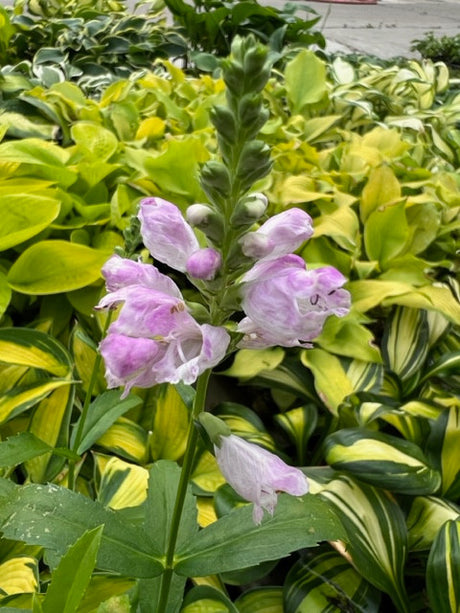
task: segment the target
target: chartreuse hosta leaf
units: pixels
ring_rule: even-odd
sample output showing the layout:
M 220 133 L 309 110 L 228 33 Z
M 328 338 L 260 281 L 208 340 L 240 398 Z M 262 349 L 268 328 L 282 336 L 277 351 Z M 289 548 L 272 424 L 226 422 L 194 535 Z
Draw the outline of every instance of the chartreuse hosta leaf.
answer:
M 49 557 L 57 561 L 65 554 L 69 546 L 76 542 L 85 532 L 104 525 L 97 561 L 97 568 L 130 577 L 154 577 L 160 574 L 163 568 L 160 553 L 151 540 L 150 535 L 140 528 L 122 520 L 117 513 L 82 495 L 54 485 L 31 485 L 17 486 L 6 495 L 0 497 L 0 528 L 6 538 L 22 541 L 29 544 L 40 545 L 48 550 Z
M 105 506 L 115 509 L 137 506 L 141 505 L 145 500 L 147 496 L 148 476 L 148 471 L 143 467 L 129 463 L 113 456 L 108 461 L 103 468 L 99 487 L 98 500 Z
M 430 456 L 439 468 L 442 476 L 442 493 L 445 497 L 453 500 L 457 500 L 460 494 L 460 407 L 457 400 L 456 404 L 445 410 L 436 421 L 433 426 L 431 435 L 428 441 L 428 447 Z
M 131 579 L 110 575 L 106 576 L 97 574 L 99 575 L 93 575 L 87 588 L 83 598 L 78 607 L 78 613 L 92 613 L 97 610 L 98 606 L 102 603 L 112 598 L 125 593 L 135 586 L 135 581 Z
M 321 496 L 332 502 L 347 533 L 346 554 L 350 556 L 354 566 L 371 584 L 388 594 L 399 612 L 405 613 L 409 611 L 408 599 L 403 580 L 403 576 L 407 553 L 407 532 L 403 514 L 396 502 L 383 491 L 365 484 L 358 485 L 351 477 L 343 476 L 331 481 L 321 489 Z
M 359 360 L 341 359 L 322 349 L 313 349 L 301 352 L 301 362 L 313 372 L 315 387 L 320 397 L 329 409 L 336 415 L 339 406 L 344 400 L 348 396 L 359 391 L 373 391 L 380 388 L 382 377 L 382 366 L 378 363 Z M 331 380 L 335 381 L 334 386 L 330 385 Z
M 274 416 L 276 421 L 285 431 L 296 446 L 298 464 L 303 466 L 306 462 L 306 458 L 307 444 L 310 437 L 316 428 L 318 417 L 318 412 L 316 407 L 310 403 L 302 406 L 291 409 L 283 413 L 278 414 Z
M 327 612 L 335 610 L 354 610 L 372 613 L 378 610 L 380 595 L 379 591 L 367 582 L 344 557 L 333 551 L 325 551 L 310 558 L 302 559 L 295 563 L 289 572 L 284 587 L 284 613 L 313 613 Z
M 428 550 L 432 544 L 441 527 L 449 520 L 456 520 L 460 519 L 460 507 L 451 502 L 435 496 L 418 496 L 413 501 L 407 519 L 408 536 L 409 550 L 416 551 Z
M 382 346 L 382 351 L 387 367 L 392 371 L 397 374 L 401 381 L 405 382 L 415 374 L 420 372 L 426 359 L 429 347 L 429 328 L 426 313 L 422 310 L 400 307 L 396 308 L 384 334 Z
M 334 469 L 350 473 L 362 481 L 397 492 L 414 495 L 434 493 L 439 487 L 441 482 L 440 474 L 430 466 L 428 461 L 419 447 L 413 443 L 397 437 L 362 428 L 351 428 L 340 430 L 328 436 L 325 442 L 325 454 L 326 460 Z
M 460 608 L 460 520 L 448 520 L 440 530 L 431 548 L 427 564 L 427 589 L 430 602 L 433 609 L 437 613 L 457 613 Z
M 128 460 L 143 463 L 148 459 L 148 434 L 142 427 L 135 422 L 124 417 L 120 417 L 100 436 L 96 442 L 97 445 L 113 453 L 120 455 Z
M 0 564 L 0 595 L 8 595 L 19 594 L 29 592 L 36 592 L 38 589 L 38 560 L 32 557 L 25 556 L 14 557 Z
M 155 399 L 155 410 L 152 431 L 149 442 L 152 458 L 156 460 L 160 459 L 178 460 L 183 454 L 185 450 L 189 423 L 189 413 L 186 405 L 174 385 L 163 385 L 158 387 L 158 392 Z
M 224 593 L 210 586 L 198 586 L 189 591 L 185 598 L 181 609 L 181 613 L 239 613 L 239 610 Z

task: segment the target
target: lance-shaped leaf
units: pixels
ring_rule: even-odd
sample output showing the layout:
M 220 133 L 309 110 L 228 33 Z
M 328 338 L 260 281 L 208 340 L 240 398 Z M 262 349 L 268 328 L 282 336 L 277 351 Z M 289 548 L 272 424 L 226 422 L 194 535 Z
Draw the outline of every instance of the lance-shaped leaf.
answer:
M 334 504 L 348 537 L 347 552 L 350 556 L 356 569 L 373 585 L 389 594 L 399 612 L 407 613 L 409 609 L 408 599 L 403 582 L 403 575 L 407 552 L 407 532 L 403 514 L 399 506 L 384 492 L 367 485 L 359 485 L 350 478 L 346 476 L 333 480 L 321 491 L 321 495 Z
M 235 603 L 239 613 L 277 613 L 283 611 L 283 590 L 279 587 L 265 587 L 261 588 L 255 588 L 251 589 L 238 598 Z
M 291 551 L 316 545 L 320 541 L 344 538 L 343 528 L 329 505 L 318 497 L 313 495 L 306 495 L 301 498 L 281 494 L 278 498 L 278 502 L 274 516 L 265 518 L 261 525 L 255 526 L 252 517 L 252 504 L 236 509 L 201 531 L 182 549 L 177 552 L 175 569 L 178 574 L 189 576 L 202 576 L 246 568 L 265 561 L 287 556 Z
M 428 550 L 432 545 L 435 538 L 443 524 L 450 520 L 455 520 L 460 519 L 460 507 L 451 502 L 435 496 L 421 496 L 415 498 L 412 503 L 407 519 L 408 537 L 409 547 L 410 551 L 417 551 Z
M 434 464 L 439 468 L 442 475 L 442 493 L 444 497 L 455 500 L 459 497 L 460 493 L 460 406 L 453 406 L 448 410 L 443 411 L 432 427 L 432 431 L 428 441 L 428 453 Z
M 381 593 L 365 580 L 344 557 L 333 551 L 326 551 L 309 559 L 298 560 L 290 570 L 285 582 L 284 603 L 286 613 L 294 613 L 298 611 L 313 611 L 317 613 L 330 611 L 331 602 L 340 603 L 340 610 L 346 610 L 372 613 L 378 610 Z
M 104 528 L 97 560 L 97 567 L 131 577 L 152 577 L 160 574 L 163 569 L 159 554 L 144 531 L 122 520 L 115 512 L 105 508 L 100 504 L 67 489 L 50 484 L 45 486 L 32 484 L 18 487 L 6 497 L 0 498 L 0 527 L 5 537 L 44 547 L 59 558 L 67 551 L 68 547 L 77 541 L 85 532 L 103 524 Z
M 326 460 L 334 469 L 351 473 L 362 481 L 397 492 L 414 495 L 419 494 L 429 494 L 434 492 L 439 488 L 441 480 L 439 473 L 429 465 L 428 461 L 418 446 L 411 442 L 394 436 L 361 428 L 350 428 L 340 430 L 328 436 L 325 442 Z
M 460 608 L 460 521 L 448 520 L 440 530 L 431 548 L 427 564 L 427 587 L 429 599 L 433 609 L 437 613 L 457 613 Z

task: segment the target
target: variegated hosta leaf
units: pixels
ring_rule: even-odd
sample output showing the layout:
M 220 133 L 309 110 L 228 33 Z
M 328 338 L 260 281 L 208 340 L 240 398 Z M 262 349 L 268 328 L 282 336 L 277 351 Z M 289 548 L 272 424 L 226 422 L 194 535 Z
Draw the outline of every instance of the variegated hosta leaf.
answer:
M 306 463 L 306 458 L 307 444 L 310 437 L 316 428 L 318 416 L 316 406 L 309 404 L 289 410 L 283 413 L 278 414 L 274 417 L 277 422 L 285 431 L 296 447 L 298 464 L 303 465 Z
M 174 385 L 164 385 L 159 388 L 155 404 L 155 411 L 152 432 L 150 436 L 150 447 L 153 460 L 161 459 L 178 460 L 183 454 L 185 450 L 189 423 L 189 413 L 187 407 L 176 389 Z
M 10 559 L 0 564 L 0 594 L 2 590 L 7 595 L 18 594 L 26 592 L 35 592 L 38 588 L 38 561 L 34 558 L 26 556 L 23 556 Z
M 76 325 L 72 333 L 71 345 L 76 371 L 81 382 L 82 388 L 86 392 L 90 383 L 97 354 L 97 348 L 96 344 L 86 333 L 80 325 Z M 93 386 L 93 395 L 97 395 L 103 392 L 106 388 L 106 384 L 104 379 L 103 364 L 99 364 L 99 371 Z
M 398 375 L 401 381 L 406 382 L 413 376 L 418 373 L 425 362 L 428 351 L 429 328 L 425 311 L 403 307 L 397 307 L 385 331 L 382 346 L 383 357 L 389 369 Z
M 441 528 L 431 548 L 427 564 L 427 587 L 429 599 L 433 609 L 437 613 L 458 613 L 460 606 L 460 521 L 449 520 Z
M 349 555 L 356 569 L 372 584 L 388 594 L 399 612 L 407 613 L 409 608 L 407 595 L 403 581 L 403 575 L 407 552 L 407 532 L 403 514 L 397 503 L 383 491 L 364 484 L 358 485 L 352 478 L 344 476 L 333 480 L 321 490 L 321 495 L 333 504 L 348 535 L 345 557 Z
M 285 609 L 283 607 L 283 592 L 281 588 L 277 587 L 262 587 L 247 591 L 236 600 L 235 604 L 239 613 L 285 613 Z
M 213 493 L 218 488 L 225 483 L 225 479 L 220 471 L 215 458 L 210 452 L 204 451 L 200 456 L 194 468 L 191 478 L 193 485 L 206 494 Z
M 432 496 L 415 497 L 412 503 L 407 519 L 409 551 L 415 551 L 428 550 L 431 546 L 442 525 L 449 520 L 456 520 L 460 519 L 460 507 L 451 502 Z
M 126 459 L 140 463 L 146 463 L 148 456 L 148 436 L 146 431 L 140 426 L 134 422 L 126 418 L 120 417 L 97 441 L 97 445 L 101 446 L 109 451 L 120 455 Z
M 431 435 L 428 441 L 428 447 L 430 456 L 439 467 L 442 477 L 442 483 L 441 490 L 444 497 L 454 500 L 457 500 L 460 495 L 460 404 L 456 403 L 442 413 L 433 426 Z
M 361 428 L 349 428 L 340 430 L 328 436 L 325 442 L 325 456 L 328 463 L 335 469 L 351 473 L 362 481 L 400 493 L 411 494 L 427 494 L 435 492 L 440 484 L 440 474 L 430 466 L 423 453 L 418 446 L 410 442 L 390 435 Z
M 249 441 L 260 445 L 273 452 L 275 448 L 274 439 L 267 433 L 263 423 L 255 412 L 243 405 L 229 402 L 225 402 L 218 405 L 214 412 L 219 418 L 225 421 L 232 431 L 232 433 Z
M 116 457 L 111 457 L 105 465 L 102 472 L 98 496 L 98 500 L 105 506 L 115 509 L 119 509 L 141 505 L 145 500 L 147 496 L 148 478 L 148 471 L 143 467 L 129 463 Z
M 286 579 L 284 590 L 284 613 L 313 613 L 328 612 L 332 610 L 358 610 L 364 612 L 373 613 L 379 609 L 380 592 L 365 580 L 344 557 L 333 551 L 326 551 L 312 558 L 298 561 L 291 569 Z

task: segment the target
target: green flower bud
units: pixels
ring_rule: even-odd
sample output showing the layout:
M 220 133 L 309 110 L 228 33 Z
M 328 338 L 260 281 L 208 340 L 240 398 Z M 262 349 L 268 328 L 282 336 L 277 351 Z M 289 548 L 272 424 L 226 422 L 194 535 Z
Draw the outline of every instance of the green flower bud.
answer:
M 263 141 L 255 140 L 245 144 L 238 164 L 237 172 L 237 176 L 244 190 L 249 189 L 253 183 L 267 175 L 271 171 L 270 149 Z
M 212 108 L 210 114 L 210 118 L 220 137 L 229 143 L 233 145 L 236 141 L 236 131 L 237 131 L 235 118 L 231 110 L 226 107 L 218 105 Z
M 246 196 L 238 202 L 232 215 L 230 221 L 232 225 L 236 227 L 246 225 L 251 225 L 263 216 L 268 206 L 268 200 L 264 194 L 260 193 L 254 193 Z
M 243 60 L 243 68 L 246 74 L 250 76 L 255 76 L 262 72 L 266 66 L 268 52 L 267 48 L 259 44 L 247 50 Z
M 221 437 L 226 437 L 231 435 L 231 430 L 224 421 L 213 415 L 209 413 L 205 412 L 201 412 L 198 416 L 198 420 L 205 430 L 209 437 L 212 443 L 218 447 L 220 447 Z
M 202 167 L 201 174 L 201 180 L 203 189 L 206 191 L 207 188 L 213 188 L 219 191 L 221 195 L 226 196 L 231 192 L 231 186 L 230 175 L 225 165 L 215 160 L 210 160 Z
M 222 240 L 224 233 L 224 221 L 222 215 L 209 206 L 202 204 L 195 204 L 188 207 L 186 211 L 186 218 L 190 225 L 199 229 L 211 240 L 215 242 L 219 242 Z

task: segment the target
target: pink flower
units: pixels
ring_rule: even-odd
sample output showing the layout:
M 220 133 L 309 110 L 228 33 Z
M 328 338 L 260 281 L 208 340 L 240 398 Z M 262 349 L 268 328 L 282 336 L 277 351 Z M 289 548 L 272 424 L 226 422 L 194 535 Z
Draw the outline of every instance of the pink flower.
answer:
M 255 231 L 245 234 L 242 238 L 240 242 L 243 252 L 246 256 L 259 259 L 264 258 L 272 258 L 288 254 L 295 250 L 305 241 L 313 235 L 312 220 L 308 214 L 302 210 L 297 208 L 293 208 L 285 211 L 270 218 L 261 226 Z
M 201 249 L 197 238 L 192 228 L 183 217 L 181 211 L 173 204 L 160 198 L 152 197 L 141 201 L 139 216 L 141 223 L 141 232 L 145 245 L 155 259 L 166 264 L 177 271 L 188 272 L 191 276 L 205 280 L 212 280 L 221 266 L 221 256 L 217 251 L 211 248 Z
M 262 260 L 254 265 L 242 278 L 242 307 L 246 316 L 239 324 L 238 331 L 246 334 L 238 346 L 246 348 L 258 348 L 278 345 L 287 347 L 298 346 L 308 347 L 310 342 L 319 335 L 326 320 L 331 315 L 343 316 L 348 313 L 350 306 L 350 297 L 349 292 L 341 288 L 347 279 L 333 267 L 326 267 L 308 271 L 302 258 L 293 254 L 289 254 L 275 259 Z
M 199 325 L 189 313 L 178 288 L 171 279 L 161 274 L 155 267 L 114 256 L 104 266 L 103 271 L 110 293 L 101 299 L 97 308 L 111 308 L 122 302 L 122 307 L 116 321 L 111 324 L 107 336 L 99 346 L 105 361 L 107 379 L 109 387 L 125 386 L 124 397 L 133 386 L 150 387 L 163 382 L 175 383 L 182 381 L 188 384 L 193 383 L 202 372 L 218 364 L 225 356 L 230 338 L 224 328 L 211 326 L 207 324 Z
M 260 447 L 234 435 L 220 437 L 219 444 L 214 445 L 217 462 L 222 473 L 234 490 L 245 499 L 254 503 L 253 520 L 257 525 L 261 523 L 264 509 L 273 515 L 277 500 L 277 492 L 285 492 L 295 496 L 301 496 L 307 493 L 309 489 L 307 478 L 300 469 L 286 465 L 279 457 Z

